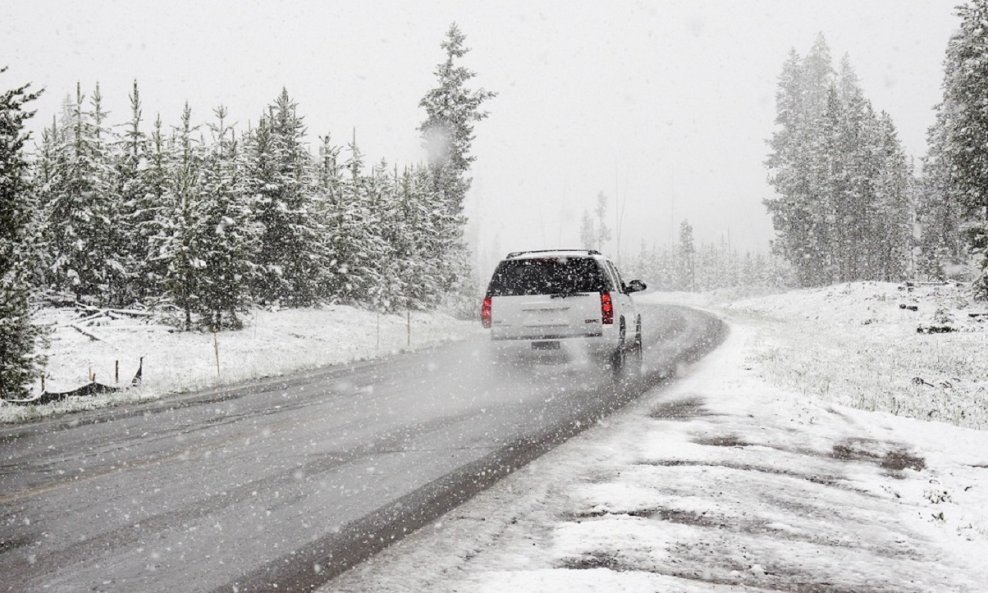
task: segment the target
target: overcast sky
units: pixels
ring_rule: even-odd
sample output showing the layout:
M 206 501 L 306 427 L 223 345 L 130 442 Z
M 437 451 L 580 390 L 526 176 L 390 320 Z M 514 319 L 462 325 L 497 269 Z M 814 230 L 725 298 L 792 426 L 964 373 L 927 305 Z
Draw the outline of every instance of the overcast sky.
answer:
M 408 163 L 424 160 L 415 129 L 423 117 L 417 102 L 434 81 L 433 70 L 442 57 L 439 43 L 450 22 L 458 22 L 472 49 L 465 62 L 479 74 L 474 82 L 500 94 L 487 105 L 491 117 L 477 126 L 475 182 L 468 206 L 478 252 L 532 248 L 577 245 L 582 211 L 593 207 L 598 191 L 627 202 L 621 251 L 628 257 L 642 242 L 667 244 L 675 222 L 688 217 L 702 241 L 729 237 L 740 249 L 765 249 L 773 233 L 761 201 L 771 193 L 763 166 L 774 117 L 776 79 L 790 47 L 804 54 L 822 31 L 836 60 L 847 51 L 874 106 L 892 114 L 908 152 L 918 159 L 925 151 L 925 133 L 939 97 L 944 47 L 957 23 L 950 0 L 827 1 L 531 2 L 456 1 L 404 2 L 183 2 L 58 2 L 6 0 L 0 4 L 0 60 L 9 66 L 0 87 L 28 81 L 48 91 L 37 104 L 36 129 L 49 121 L 78 80 L 88 90 L 99 80 L 113 123 L 126 120 L 130 82 L 139 80 L 149 120 L 159 111 L 165 123 L 174 124 L 186 99 L 199 120 L 207 121 L 214 107 L 223 103 L 244 126 L 285 87 L 299 104 L 315 147 L 316 136 L 331 132 L 343 144 L 355 127 L 358 142 L 370 158 Z

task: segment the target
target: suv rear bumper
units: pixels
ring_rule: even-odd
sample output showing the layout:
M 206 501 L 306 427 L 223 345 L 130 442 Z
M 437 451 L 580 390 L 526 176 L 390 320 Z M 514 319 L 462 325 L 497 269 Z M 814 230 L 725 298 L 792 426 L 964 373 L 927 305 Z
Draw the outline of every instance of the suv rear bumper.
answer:
M 554 337 L 515 339 L 493 339 L 490 344 L 494 355 L 500 357 L 507 357 L 513 359 L 558 359 L 579 360 L 587 358 L 598 359 L 611 355 L 619 346 L 620 342 L 615 331 L 614 336 L 573 337 L 554 338 Z M 554 349 L 548 345 L 554 342 L 560 347 Z
M 552 340 L 573 340 L 592 339 L 604 337 L 602 330 L 595 333 L 573 335 L 557 334 L 540 334 L 519 336 L 505 335 L 499 335 L 492 333 L 491 337 L 492 341 L 503 342 L 541 341 Z

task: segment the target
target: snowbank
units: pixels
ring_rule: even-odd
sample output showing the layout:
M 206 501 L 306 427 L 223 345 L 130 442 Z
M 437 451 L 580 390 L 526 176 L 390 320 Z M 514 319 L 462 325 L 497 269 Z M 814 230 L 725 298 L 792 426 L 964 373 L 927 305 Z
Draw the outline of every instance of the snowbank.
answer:
M 69 309 L 44 310 L 40 320 L 53 326 L 47 372 L 48 391 L 70 390 L 86 383 L 93 374 L 99 383 L 115 384 L 115 364 L 119 362 L 119 385 L 129 385 L 143 357 L 142 387 L 115 394 L 75 398 L 43 406 L 18 406 L 0 403 L 0 422 L 13 422 L 59 413 L 156 398 L 170 393 L 193 390 L 316 367 L 385 355 L 408 348 L 408 327 L 405 315 L 382 315 L 349 306 L 332 306 L 319 309 L 255 310 L 245 318 L 245 330 L 227 331 L 216 334 L 197 332 L 177 332 L 168 326 L 126 317 L 115 319 L 104 318 L 93 324 L 79 325 L 79 315 Z M 411 349 L 463 337 L 479 330 L 479 324 L 457 320 L 445 314 L 413 312 L 411 316 Z M 95 341 L 71 326 L 75 325 L 99 339 Z M 40 392 L 40 381 L 34 391 Z
M 721 310 L 731 318 L 763 320 L 766 337 L 755 356 L 764 363 L 769 379 L 788 387 L 830 402 L 917 418 L 947 421 L 962 426 L 988 429 L 988 304 L 970 302 L 965 289 L 954 285 L 924 285 L 910 286 L 887 283 L 860 282 L 824 288 L 802 290 L 736 302 Z M 919 333 L 923 331 L 945 331 L 949 333 Z

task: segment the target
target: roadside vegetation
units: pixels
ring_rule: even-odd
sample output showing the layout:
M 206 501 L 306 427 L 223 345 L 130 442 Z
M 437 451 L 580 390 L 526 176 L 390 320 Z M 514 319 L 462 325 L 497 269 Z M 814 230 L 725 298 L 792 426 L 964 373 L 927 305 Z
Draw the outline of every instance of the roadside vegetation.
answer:
M 30 153 L 31 139 L 23 127 L 37 94 L 25 84 L 2 95 L 0 163 L 0 265 L 3 342 L 0 346 L 0 399 L 24 399 L 47 373 L 41 344 L 46 328 L 36 323 L 39 312 L 51 307 L 73 309 L 78 320 L 125 310 L 141 312 L 133 322 L 163 322 L 185 331 L 239 330 L 257 307 L 271 310 L 346 305 L 387 314 L 430 310 L 473 311 L 475 289 L 464 234 L 463 202 L 469 189 L 475 124 L 488 116 L 482 107 L 495 93 L 470 87 L 474 73 L 461 63 L 468 50 L 464 34 L 453 23 L 442 42 L 443 59 L 435 69 L 436 84 L 419 102 L 425 116 L 417 131 L 428 156 L 424 162 L 403 164 L 369 160 L 359 147 L 356 130 L 343 147 L 328 132 L 317 137 L 315 154 L 299 106 L 284 88 L 256 119 L 237 130 L 222 104 L 204 119 L 187 104 L 174 125 L 165 124 L 159 114 L 148 124 L 136 80 L 130 95 L 131 110 L 127 121 L 110 121 L 98 82 L 90 93 L 79 83 L 59 114 L 44 114 L 51 122 Z

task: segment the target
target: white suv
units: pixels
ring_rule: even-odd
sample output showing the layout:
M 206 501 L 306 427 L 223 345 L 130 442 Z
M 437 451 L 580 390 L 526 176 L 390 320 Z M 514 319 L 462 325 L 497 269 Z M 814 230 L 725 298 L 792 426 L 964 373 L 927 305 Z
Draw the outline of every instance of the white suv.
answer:
M 531 350 L 560 350 L 562 341 L 581 343 L 591 353 L 605 356 L 609 366 L 617 372 L 624 370 L 629 354 L 640 367 L 642 340 L 642 321 L 630 294 L 646 288 L 645 284 L 637 280 L 624 284 L 617 269 L 611 261 L 593 249 L 513 252 L 498 264 L 490 283 L 481 310 L 481 320 L 484 327 L 491 329 L 491 339 L 496 342 L 528 343 Z

